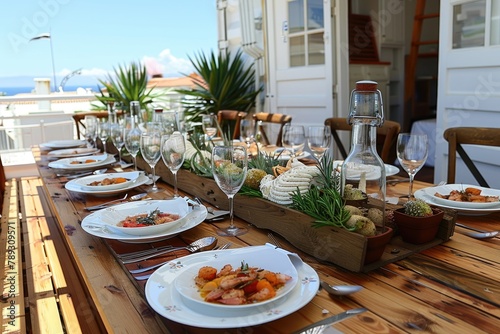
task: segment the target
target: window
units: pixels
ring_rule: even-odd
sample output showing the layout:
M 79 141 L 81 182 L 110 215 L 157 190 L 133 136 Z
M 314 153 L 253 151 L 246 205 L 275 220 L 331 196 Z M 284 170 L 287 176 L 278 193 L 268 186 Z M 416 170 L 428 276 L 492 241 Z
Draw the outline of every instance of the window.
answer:
M 289 35 L 289 42 L 290 66 L 293 67 L 313 65 L 321 65 L 325 63 L 325 47 L 323 37 L 324 33 L 323 0 L 289 0 L 288 5 Z
M 487 34 L 486 27 L 487 0 L 478 0 L 456 5 L 453 8 L 453 47 L 454 49 L 485 46 Z M 491 35 L 491 42 L 498 38 L 498 29 L 495 33 Z M 498 8 L 497 9 L 497 16 L 491 19 L 496 19 L 498 28 Z M 493 7 L 498 7 L 497 1 Z

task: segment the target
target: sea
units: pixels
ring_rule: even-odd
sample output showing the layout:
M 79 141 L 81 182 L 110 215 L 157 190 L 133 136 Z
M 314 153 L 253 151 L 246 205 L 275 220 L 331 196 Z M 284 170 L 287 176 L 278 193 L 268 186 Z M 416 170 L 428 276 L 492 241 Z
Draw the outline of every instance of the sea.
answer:
M 0 96 L 12 96 L 17 94 L 26 93 L 30 93 L 35 90 L 34 86 L 29 86 L 31 87 L 0 87 Z M 72 92 L 76 91 L 80 87 L 85 89 L 90 88 L 93 92 L 97 92 L 100 90 L 99 89 L 98 85 L 87 85 L 83 86 L 81 85 L 67 85 L 63 88 L 65 92 Z

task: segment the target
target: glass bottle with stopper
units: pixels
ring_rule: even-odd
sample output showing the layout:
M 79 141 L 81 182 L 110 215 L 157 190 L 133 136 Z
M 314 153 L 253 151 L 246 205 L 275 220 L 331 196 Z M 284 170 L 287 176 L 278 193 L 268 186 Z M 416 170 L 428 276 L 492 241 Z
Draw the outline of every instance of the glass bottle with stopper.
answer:
M 377 133 L 376 128 L 382 126 L 384 121 L 382 97 L 380 92 L 377 88 L 377 83 L 373 81 L 358 81 L 354 90 L 352 91 L 350 99 L 350 109 L 347 121 L 352 127 L 351 142 L 350 152 L 342 164 L 341 173 L 341 192 L 344 199 L 349 200 L 369 201 L 371 206 L 375 206 L 381 210 L 382 219 L 374 224 L 380 223 L 384 229 L 385 213 L 386 175 L 385 166 L 377 151 L 376 138 L 377 140 Z

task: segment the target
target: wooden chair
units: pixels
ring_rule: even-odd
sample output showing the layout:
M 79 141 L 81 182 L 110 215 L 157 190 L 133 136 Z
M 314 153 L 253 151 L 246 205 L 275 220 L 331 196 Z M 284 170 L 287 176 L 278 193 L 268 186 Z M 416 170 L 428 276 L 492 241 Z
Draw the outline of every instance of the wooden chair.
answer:
M 495 146 L 500 147 L 500 128 L 488 128 L 466 127 L 456 127 L 454 128 L 448 128 L 443 135 L 448 142 L 448 163 L 447 182 L 451 184 L 455 183 L 456 169 L 456 153 L 458 152 L 463 161 L 478 182 L 481 187 L 489 187 L 489 185 L 464 149 L 462 145 L 468 145 Z
M 218 122 L 223 132 L 232 133 L 231 139 L 240 139 L 240 126 L 241 120 L 247 116 L 247 113 L 245 112 L 234 110 L 220 110 L 217 115 Z M 221 135 L 223 134 L 218 134 Z
M 392 164 L 395 159 L 395 145 L 398 135 L 401 130 L 401 126 L 398 122 L 385 120 L 383 126 L 377 128 L 377 151 L 384 163 Z M 352 129 L 351 125 L 347 123 L 346 118 L 327 118 L 324 123 L 325 125 L 330 126 L 332 135 L 344 160 L 347 156 L 348 152 L 343 145 L 338 132 L 341 131 L 347 131 L 350 133 Z
M 282 134 L 284 125 L 292 122 L 292 116 L 283 114 L 274 113 L 266 113 L 260 112 L 262 113 L 257 113 L 252 116 L 256 122 L 261 121 L 259 128 L 260 131 L 265 144 L 270 146 L 270 142 L 264 128 L 263 124 L 266 123 L 280 124 L 279 130 L 276 141 L 275 146 L 282 146 Z

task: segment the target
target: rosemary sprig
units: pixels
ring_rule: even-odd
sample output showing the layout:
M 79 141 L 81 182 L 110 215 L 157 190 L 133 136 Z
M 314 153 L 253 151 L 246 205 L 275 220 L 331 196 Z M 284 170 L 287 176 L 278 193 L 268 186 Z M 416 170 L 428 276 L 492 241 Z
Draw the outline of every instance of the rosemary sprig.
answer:
M 151 225 L 156 225 L 155 221 L 160 213 L 160 210 L 157 208 L 145 217 L 139 217 L 136 219 L 138 224 Z
M 345 224 L 351 216 L 349 211 L 345 209 L 343 200 L 340 194 L 336 189 L 328 188 L 323 188 L 321 189 L 313 185 L 307 192 L 302 194 L 299 189 L 293 192 L 292 197 L 292 207 L 297 210 L 302 212 L 314 218 L 315 220 L 312 226 L 316 228 L 326 226 L 332 226 L 341 227 L 350 230 L 355 230 L 351 228 L 348 228 Z

